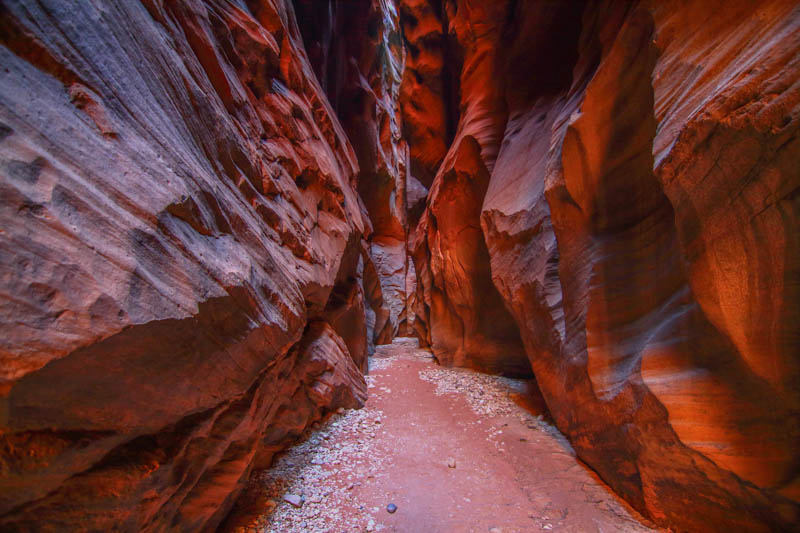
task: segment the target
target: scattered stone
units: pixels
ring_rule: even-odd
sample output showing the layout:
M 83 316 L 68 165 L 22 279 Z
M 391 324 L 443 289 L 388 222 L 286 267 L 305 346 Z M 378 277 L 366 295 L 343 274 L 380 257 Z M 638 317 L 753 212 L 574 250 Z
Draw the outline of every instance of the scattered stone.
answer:
M 340 407 L 335 411 L 339 414 L 343 414 L 345 411 L 346 410 L 342 407 Z
M 301 496 L 293 494 L 286 494 L 283 496 L 283 500 L 291 504 L 293 507 L 298 508 L 302 507 L 303 503 L 303 499 Z
M 392 514 L 397 511 L 397 506 L 393 503 L 389 503 L 386 509 L 388 513 Z
M 420 379 L 436 385 L 436 395 L 451 394 L 462 394 L 472 410 L 476 414 L 492 418 L 508 415 L 514 415 L 530 429 L 542 431 L 555 437 L 564 444 L 567 449 L 571 449 L 569 443 L 556 428 L 543 419 L 541 415 L 534 415 L 528 412 L 521 412 L 513 398 L 514 395 L 524 394 L 527 385 L 525 380 L 482 374 L 466 369 L 442 368 L 420 370 L 419 375 Z M 483 420 L 478 420 L 476 424 L 481 424 Z
M 370 438 L 384 429 L 381 425 L 386 413 L 369 406 L 362 409 L 345 409 L 340 415 L 325 418 L 314 431 L 308 431 L 296 445 L 277 455 L 271 468 L 258 473 L 254 480 L 259 488 L 259 497 L 267 499 L 262 512 L 255 524 L 258 533 L 309 533 L 383 531 L 392 529 L 379 521 L 379 508 L 354 503 L 353 489 L 362 483 L 371 489 L 378 479 L 388 477 L 387 467 L 392 463 L 391 457 L 377 452 Z M 514 380 L 451 369 L 443 369 L 443 374 L 436 374 L 468 398 L 476 387 L 486 391 L 480 404 L 469 404 L 481 413 L 504 411 L 507 402 L 510 410 L 507 414 L 521 414 L 518 406 L 509 397 L 509 391 L 516 387 Z M 503 421 L 487 417 L 477 421 L 477 428 L 488 431 L 494 446 L 501 446 L 499 427 L 503 427 Z M 547 524 L 538 514 L 543 514 L 551 502 L 546 499 L 532 502 L 542 512 L 531 517 L 531 529 L 540 530 Z M 549 432 L 550 424 L 526 412 L 519 421 L 533 425 L 532 431 Z M 297 495 L 300 505 L 281 505 L 285 495 Z M 402 355 L 378 360 L 387 367 L 393 361 L 411 356 Z M 449 468 L 456 468 L 455 457 L 444 456 Z M 533 432 L 527 436 L 529 441 L 538 441 L 538 436 Z M 392 507 L 393 503 L 387 502 L 384 508 L 392 515 Z M 510 531 L 496 526 L 490 533 Z M 471 506 L 469 498 L 464 498 L 467 510 Z M 643 533 L 643 528 L 624 531 Z M 375 377 L 367 375 L 365 379 L 370 383 Z M 245 527 L 240 533 L 254 533 Z M 374 358 L 370 358 L 371 369 Z

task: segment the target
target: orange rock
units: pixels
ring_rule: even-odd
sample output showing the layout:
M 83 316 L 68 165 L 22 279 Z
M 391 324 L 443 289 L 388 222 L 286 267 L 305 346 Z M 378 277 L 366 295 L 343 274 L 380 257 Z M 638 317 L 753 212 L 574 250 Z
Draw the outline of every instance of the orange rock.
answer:
M 88 2 L 4 3 L 0 53 L 4 70 L 0 86 L 0 228 L 0 363 L 0 441 L 0 529 L 11 531 L 214 529 L 228 511 L 254 465 L 263 465 L 326 411 L 363 402 L 366 330 L 360 272 L 360 243 L 369 228 L 356 191 L 357 159 L 309 64 L 287 2 L 250 2 L 250 10 L 231 2 L 190 0 L 185 2 L 121 2 L 110 8 Z
M 407 314 L 405 284 L 407 258 L 406 183 L 408 168 L 408 147 L 402 135 L 402 121 L 399 104 L 406 54 L 400 38 L 399 15 L 392 5 L 376 0 L 357 2 L 299 0 L 295 2 L 298 23 L 315 69 L 354 149 L 359 166 L 357 190 L 371 222 L 372 230 L 368 236 L 370 252 L 381 285 L 382 301 L 389 313 L 390 334 L 372 338 L 376 342 L 390 342 Z
M 790 531 L 800 523 L 800 390 L 798 178 L 800 151 L 800 11 L 795 0 L 485 1 L 480 0 L 260 1 L 102 2 L 4 2 L 0 33 L 0 458 L 0 530 L 215 530 L 255 466 L 262 468 L 325 412 L 364 404 L 366 359 L 375 345 L 414 331 L 443 364 L 535 377 L 551 415 L 581 457 L 621 496 L 660 525 L 688 531 Z
M 403 117 L 403 135 L 410 147 L 410 173 L 426 187 L 431 185 L 453 139 L 458 118 L 458 100 L 455 82 L 459 74 L 458 52 L 448 35 L 448 17 L 442 2 L 431 0 L 399 0 L 399 6 L 407 57 L 406 70 L 400 90 L 400 99 Z
M 416 237 L 418 327 L 422 339 L 432 346 L 464 335 L 446 317 L 469 315 L 474 306 L 451 296 L 474 282 L 478 256 L 466 259 L 464 239 L 453 239 L 452 219 L 467 221 L 475 203 L 459 179 L 460 193 L 448 193 L 447 183 L 469 137 L 489 177 L 480 216 L 494 284 L 516 322 L 533 370 L 553 417 L 583 459 L 635 507 L 659 523 L 686 530 L 787 530 L 800 521 L 796 473 L 799 430 L 797 389 L 796 285 L 789 281 L 797 265 L 797 218 L 790 207 L 797 184 L 797 93 L 800 14 L 793 2 L 737 3 L 693 2 L 483 3 L 466 1 L 446 2 L 447 30 L 464 52 L 459 84 L 461 111 L 456 137 L 433 185 Z

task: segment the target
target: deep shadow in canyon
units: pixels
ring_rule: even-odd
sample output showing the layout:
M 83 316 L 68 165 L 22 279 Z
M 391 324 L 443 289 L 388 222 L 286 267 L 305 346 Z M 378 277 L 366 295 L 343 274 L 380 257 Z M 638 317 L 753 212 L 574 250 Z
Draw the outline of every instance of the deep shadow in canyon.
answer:
M 125 2 L 0 1 L 0 527 L 6 531 L 213 531 L 225 519 L 252 472 L 270 467 L 273 457 L 333 410 L 365 404 L 367 356 L 396 337 L 415 335 L 440 364 L 531 379 L 556 424 L 583 461 L 644 517 L 676 531 L 793 531 L 800 525 L 800 8 L 795 0 L 746 1 L 286 0 L 136 0 Z

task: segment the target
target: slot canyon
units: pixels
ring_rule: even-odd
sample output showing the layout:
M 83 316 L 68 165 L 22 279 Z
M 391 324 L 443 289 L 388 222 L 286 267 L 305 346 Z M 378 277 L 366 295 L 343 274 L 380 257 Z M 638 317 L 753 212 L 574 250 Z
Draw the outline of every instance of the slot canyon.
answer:
M 0 0 L 0 532 L 537 532 L 800 532 L 800 1 L 779 0 Z

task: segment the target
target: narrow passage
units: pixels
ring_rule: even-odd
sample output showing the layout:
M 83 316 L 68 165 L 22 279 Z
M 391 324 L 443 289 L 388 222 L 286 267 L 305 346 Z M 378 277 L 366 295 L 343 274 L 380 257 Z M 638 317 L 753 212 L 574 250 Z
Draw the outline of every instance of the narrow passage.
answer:
M 436 365 L 429 351 L 419 349 L 416 339 L 398 339 L 391 345 L 379 346 L 370 362 L 369 398 L 364 409 L 339 412 L 316 427 L 305 440 L 279 457 L 271 469 L 258 474 L 224 529 L 235 533 L 352 532 L 375 531 L 414 533 L 449 533 L 472 532 L 509 533 L 552 531 L 597 533 L 652 531 L 638 514 L 604 485 L 593 472 L 577 460 L 567 440 L 525 400 L 527 381 L 491 376 L 462 369 L 446 369 Z M 389 503 L 397 507 L 393 513 L 386 511 Z

